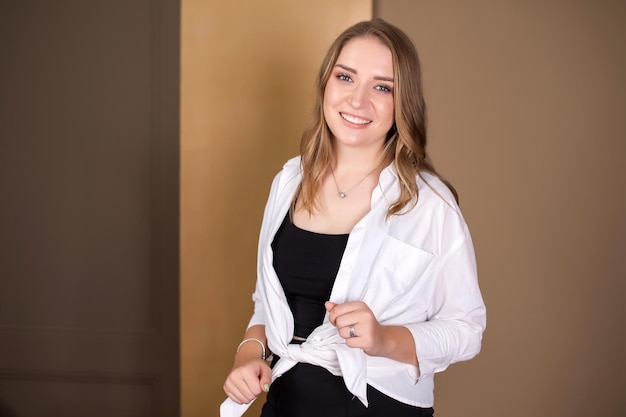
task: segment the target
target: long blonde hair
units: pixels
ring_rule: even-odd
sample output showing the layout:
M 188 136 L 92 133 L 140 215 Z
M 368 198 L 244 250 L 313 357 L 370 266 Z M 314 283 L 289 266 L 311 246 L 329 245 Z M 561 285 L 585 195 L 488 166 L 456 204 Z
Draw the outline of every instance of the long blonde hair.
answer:
M 297 201 L 311 214 L 317 207 L 317 196 L 322 186 L 324 178 L 333 161 L 333 136 L 325 120 L 323 105 L 325 87 L 342 48 L 353 38 L 373 36 L 382 41 L 390 50 L 392 55 L 394 86 L 394 124 L 388 133 L 383 152 L 385 165 L 394 160 L 399 177 L 400 197 L 388 207 L 387 217 L 405 212 L 416 205 L 418 197 L 418 190 L 416 178 L 422 172 L 429 172 L 439 177 L 449 187 L 458 203 L 458 195 L 453 186 L 442 178 L 435 170 L 426 153 L 426 109 L 421 82 L 421 71 L 419 59 L 414 45 L 403 31 L 381 19 L 375 19 L 355 24 L 338 36 L 329 49 L 324 59 L 316 80 L 316 96 L 313 113 L 307 126 L 303 133 L 300 146 L 302 173 L 302 180 L 292 203 L 293 211 Z

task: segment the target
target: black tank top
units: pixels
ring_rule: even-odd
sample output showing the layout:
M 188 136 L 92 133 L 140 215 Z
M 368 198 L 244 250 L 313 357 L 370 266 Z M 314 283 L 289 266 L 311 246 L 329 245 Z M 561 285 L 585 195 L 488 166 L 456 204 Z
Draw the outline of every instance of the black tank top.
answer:
M 322 324 L 325 313 L 324 301 L 328 301 L 348 239 L 349 234 L 330 235 L 317 233 L 300 229 L 292 223 L 288 213 L 275 236 L 271 245 L 273 252 L 273 265 L 286 295 L 288 303 L 294 317 L 295 327 L 293 336 L 305 338 L 317 327 Z

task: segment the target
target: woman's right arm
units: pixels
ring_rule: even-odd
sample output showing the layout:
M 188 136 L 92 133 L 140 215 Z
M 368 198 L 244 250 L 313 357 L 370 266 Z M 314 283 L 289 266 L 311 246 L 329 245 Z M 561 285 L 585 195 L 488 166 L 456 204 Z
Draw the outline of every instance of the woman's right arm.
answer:
M 233 367 L 227 378 L 223 388 L 226 394 L 234 401 L 239 404 L 246 404 L 250 402 L 263 392 L 268 392 L 271 381 L 271 370 L 263 355 L 269 356 L 269 352 L 267 352 L 267 342 L 265 334 L 265 326 L 261 325 L 255 325 L 246 330 L 243 340 L 247 342 L 241 344 L 235 355 Z
M 224 384 L 224 391 L 235 402 L 241 404 L 247 404 L 264 391 L 267 392 L 271 383 L 271 370 L 267 362 L 262 359 L 263 351 L 260 343 L 251 340 L 241 344 L 235 356 L 233 367 Z M 258 262 L 260 271 L 264 252 L 270 244 L 273 237 L 270 225 L 276 213 L 281 186 L 281 177 L 284 184 L 283 169 L 273 179 L 268 198 L 264 211 L 259 240 Z M 255 290 L 252 297 L 254 302 L 254 312 L 248 325 L 249 326 L 242 340 L 257 339 L 262 343 L 266 350 L 266 357 L 270 357 L 270 353 L 267 349 L 267 338 L 265 332 L 265 313 L 263 305 L 263 296 L 264 292 L 261 288 L 261 281 L 263 277 L 258 275 Z M 300 158 L 294 158 L 285 164 L 285 168 L 289 165 L 289 172 L 297 172 L 300 165 Z M 294 176 L 286 181 L 298 179 Z

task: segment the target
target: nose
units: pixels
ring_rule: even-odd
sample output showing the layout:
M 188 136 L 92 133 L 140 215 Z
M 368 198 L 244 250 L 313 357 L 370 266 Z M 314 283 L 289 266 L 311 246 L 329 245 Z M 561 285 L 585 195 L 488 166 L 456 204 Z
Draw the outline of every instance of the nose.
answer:
M 356 84 L 350 93 L 349 98 L 349 102 L 351 106 L 355 108 L 359 108 L 363 106 L 367 99 L 367 94 L 366 87 L 363 85 Z

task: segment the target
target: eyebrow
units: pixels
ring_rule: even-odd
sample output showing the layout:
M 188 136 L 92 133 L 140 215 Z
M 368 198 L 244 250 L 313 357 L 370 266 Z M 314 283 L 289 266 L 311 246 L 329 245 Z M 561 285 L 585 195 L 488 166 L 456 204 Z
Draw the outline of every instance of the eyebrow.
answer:
M 355 74 L 358 74 L 357 70 L 341 64 L 336 64 L 335 66 L 343 69 L 349 72 L 351 72 Z M 394 81 L 395 80 L 391 77 L 381 76 L 374 76 L 374 79 L 382 81 L 385 81 L 393 83 Z

